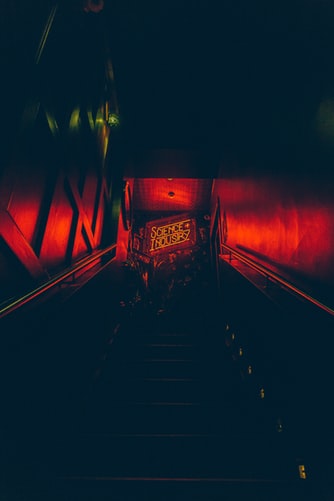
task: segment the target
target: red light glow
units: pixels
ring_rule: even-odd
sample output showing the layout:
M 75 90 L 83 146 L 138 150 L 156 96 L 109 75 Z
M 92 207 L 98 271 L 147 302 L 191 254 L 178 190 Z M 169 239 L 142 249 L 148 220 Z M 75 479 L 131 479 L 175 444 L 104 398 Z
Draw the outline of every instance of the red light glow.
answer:
M 245 178 L 233 179 L 219 179 L 215 185 L 214 201 L 218 195 L 221 202 L 221 213 L 226 212 L 226 216 L 228 231 L 228 244 L 236 248 L 241 247 L 280 267 L 301 273 L 306 277 L 323 280 L 327 282 L 334 280 L 334 274 L 332 264 L 332 250 L 334 246 L 334 202 L 330 197 L 328 187 L 322 193 L 317 191 L 320 187 L 311 182 L 302 184 L 300 180 L 268 178 L 256 179 Z
M 175 211 L 186 212 L 196 210 L 208 210 L 210 203 L 212 180 L 208 179 L 172 178 L 141 178 L 135 179 L 134 188 L 134 195 L 133 199 L 134 209 L 149 212 L 170 212 Z

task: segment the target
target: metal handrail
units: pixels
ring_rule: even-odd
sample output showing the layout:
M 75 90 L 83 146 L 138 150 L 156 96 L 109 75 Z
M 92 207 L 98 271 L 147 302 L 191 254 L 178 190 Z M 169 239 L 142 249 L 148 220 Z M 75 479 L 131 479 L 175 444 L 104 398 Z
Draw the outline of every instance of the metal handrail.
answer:
M 302 298 L 330 314 L 330 315 L 334 316 L 334 310 L 311 296 L 288 281 L 264 266 L 256 262 L 250 258 L 239 252 L 225 243 L 221 244 L 222 249 L 227 250 L 230 255 L 235 257 L 240 261 L 244 263 L 252 269 L 265 276 L 273 281 L 277 283 L 282 287 L 285 287 L 289 291 L 294 293 L 301 298 Z
M 82 260 L 72 267 L 62 272 L 28 293 L 12 302 L 0 310 L 0 318 L 1 318 L 14 311 L 36 298 L 45 293 L 68 278 L 74 276 L 79 271 L 116 249 L 116 244 L 112 244 L 112 245 L 95 253 L 95 254 L 82 259 Z
M 35 61 L 36 65 L 39 64 L 46 42 L 49 36 L 50 31 L 54 22 L 55 17 L 58 9 L 58 3 L 52 6 L 52 7 L 48 18 L 42 35 L 37 49 L 35 57 Z

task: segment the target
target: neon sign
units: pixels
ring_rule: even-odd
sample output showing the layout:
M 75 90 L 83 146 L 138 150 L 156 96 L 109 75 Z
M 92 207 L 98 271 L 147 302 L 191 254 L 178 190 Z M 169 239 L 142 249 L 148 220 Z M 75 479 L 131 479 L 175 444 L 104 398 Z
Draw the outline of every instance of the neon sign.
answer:
M 148 255 L 152 255 L 156 253 L 160 253 L 173 252 L 173 248 L 183 249 L 191 247 L 195 245 L 197 240 L 197 236 L 196 219 L 189 217 L 189 214 L 185 213 L 181 215 L 158 219 L 146 223 L 142 243 L 142 251 Z
M 190 226 L 191 219 L 186 219 L 181 221 L 175 222 L 161 226 L 152 226 L 150 236 L 150 252 L 163 249 L 170 246 L 184 243 L 190 240 L 191 224 Z

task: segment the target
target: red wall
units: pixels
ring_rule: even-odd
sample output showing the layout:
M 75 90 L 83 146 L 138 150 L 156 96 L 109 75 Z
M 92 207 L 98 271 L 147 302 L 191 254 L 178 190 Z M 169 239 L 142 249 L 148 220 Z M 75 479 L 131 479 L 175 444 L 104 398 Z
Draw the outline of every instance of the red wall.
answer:
M 333 181 L 329 175 L 303 176 L 284 174 L 267 174 L 237 175 L 224 178 L 224 168 L 215 183 L 212 202 L 213 211 L 219 196 L 222 220 L 225 211 L 228 231 L 227 244 L 236 248 L 247 248 L 252 256 L 263 259 L 268 267 L 278 267 L 281 273 L 299 277 L 302 281 L 332 286 L 334 282 L 333 254 L 334 250 L 334 212 Z
M 96 249 L 100 248 L 103 244 L 108 245 L 116 241 L 115 231 L 109 231 L 109 235 L 104 231 L 111 221 L 112 215 L 112 201 L 105 180 L 98 171 L 94 173 L 81 173 L 80 177 L 74 172 L 66 173 L 61 169 L 51 176 L 46 169 L 21 169 L 12 164 L 0 178 L 0 276 L 3 285 L 0 295 L 0 299 L 4 299 L 45 280 L 59 271 L 66 268 Z
M 0 278 L 2 285 L 0 292 L 0 304 L 29 290 L 99 248 L 116 243 L 117 222 L 119 213 L 120 166 L 115 158 L 111 163 L 109 142 L 115 154 L 117 140 L 108 122 L 108 113 L 119 109 L 113 91 L 113 75 L 105 69 L 111 64 L 102 29 L 97 19 L 61 3 L 56 11 L 48 1 L 51 24 L 41 25 L 41 31 L 37 34 L 25 29 L 20 34 L 20 19 L 13 16 L 10 31 L 19 34 L 18 45 L 8 55 L 8 64 L 3 69 L 9 80 L 17 78 L 12 66 L 20 63 L 20 55 L 29 47 L 24 69 L 24 82 L 21 86 L 11 85 L 6 96 L 11 112 L 11 120 L 6 131 L 6 151 L 2 152 L 0 172 Z M 42 16 L 44 23 L 48 23 L 48 16 Z

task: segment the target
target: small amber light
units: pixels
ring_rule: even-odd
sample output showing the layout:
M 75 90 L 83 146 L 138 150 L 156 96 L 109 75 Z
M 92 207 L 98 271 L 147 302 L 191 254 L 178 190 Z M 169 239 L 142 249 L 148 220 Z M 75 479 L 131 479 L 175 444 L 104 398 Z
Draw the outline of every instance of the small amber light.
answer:
M 175 196 L 175 193 L 172 191 L 171 190 L 168 194 L 169 197 L 172 198 Z
M 265 393 L 264 388 L 261 388 L 260 391 L 260 398 L 263 399 L 264 399 L 265 395 Z
M 299 475 L 301 479 L 306 479 L 307 477 L 305 467 L 305 465 L 299 465 Z
M 250 364 L 248 367 L 248 374 L 251 375 L 252 373 L 252 367 Z

